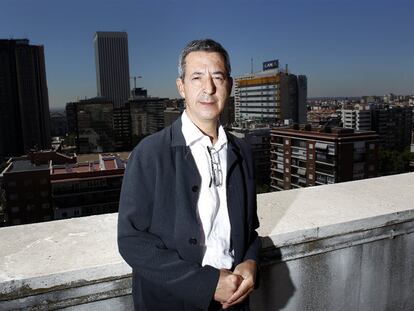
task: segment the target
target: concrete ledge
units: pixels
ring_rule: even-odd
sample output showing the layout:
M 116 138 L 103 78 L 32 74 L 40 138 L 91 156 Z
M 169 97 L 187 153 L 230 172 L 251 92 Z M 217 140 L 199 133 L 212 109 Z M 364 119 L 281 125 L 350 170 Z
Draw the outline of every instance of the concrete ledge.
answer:
M 306 276 L 286 273 L 296 266 L 306 270 L 307 262 L 315 259 L 332 258 L 326 273 L 331 273 L 342 259 L 334 254 L 348 254 L 350 265 L 360 262 L 355 256 L 371 256 L 363 250 L 370 245 L 378 245 L 377 252 L 385 245 L 392 245 L 394 253 L 404 245 L 404 256 L 414 254 L 414 246 L 407 242 L 412 240 L 414 229 L 414 173 L 351 182 L 258 195 L 258 211 L 261 224 L 259 232 L 263 239 L 263 263 L 270 271 L 252 300 L 255 305 L 254 310 L 280 310 L 274 306 L 280 303 L 267 297 L 267 293 L 272 290 L 269 297 L 281 290 L 286 291 L 277 287 L 280 279 L 298 290 L 289 297 L 289 301 L 297 301 L 293 297 L 300 297 L 298 289 Z M 116 239 L 117 214 L 103 215 L 12 227 L 0 228 L 1 245 L 0 252 L 0 310 L 22 309 L 39 310 L 62 308 L 69 310 L 131 310 L 130 287 L 130 269 L 118 253 Z M 406 271 L 411 266 L 407 263 L 399 263 L 404 285 L 414 287 L 414 269 Z M 315 267 L 307 277 L 308 286 L 313 286 L 312 279 L 319 270 Z M 291 303 L 291 308 L 286 301 L 286 310 L 295 310 L 301 303 Z M 352 307 L 360 307 L 361 302 L 356 299 Z M 407 306 L 414 305 L 412 299 L 405 302 Z M 315 289 L 319 283 L 315 280 Z M 362 279 L 358 284 L 365 284 Z M 358 296 L 363 291 L 361 286 Z M 283 263 L 286 269 L 281 269 Z

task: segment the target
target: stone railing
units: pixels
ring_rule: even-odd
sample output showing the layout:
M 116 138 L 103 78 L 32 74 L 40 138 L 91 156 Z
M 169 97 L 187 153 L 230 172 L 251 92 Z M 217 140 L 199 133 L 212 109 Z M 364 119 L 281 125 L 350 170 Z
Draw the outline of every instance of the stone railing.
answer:
M 251 304 L 253 310 L 414 310 L 414 173 L 258 195 L 258 208 L 261 225 L 259 232 L 263 240 L 260 288 L 252 295 Z M 4 228 L 0 228 L 0 310 L 50 310 L 64 308 L 68 310 L 132 310 L 130 269 L 118 254 L 116 242 L 116 214 L 103 215 Z

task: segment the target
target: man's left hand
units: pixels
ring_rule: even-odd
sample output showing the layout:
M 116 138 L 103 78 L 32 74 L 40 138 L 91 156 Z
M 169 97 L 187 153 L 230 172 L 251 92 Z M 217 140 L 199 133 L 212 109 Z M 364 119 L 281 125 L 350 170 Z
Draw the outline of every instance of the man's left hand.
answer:
M 235 274 L 237 274 L 243 277 L 243 280 L 237 290 L 226 302 L 222 304 L 223 309 L 225 309 L 241 302 L 254 290 L 255 283 L 257 270 L 257 263 L 253 260 L 247 260 L 237 265 L 233 272 Z

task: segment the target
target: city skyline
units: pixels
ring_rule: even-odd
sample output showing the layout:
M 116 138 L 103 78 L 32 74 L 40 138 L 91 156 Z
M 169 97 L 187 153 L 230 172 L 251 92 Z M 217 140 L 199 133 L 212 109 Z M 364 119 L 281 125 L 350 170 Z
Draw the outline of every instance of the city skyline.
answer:
M 410 39 L 411 33 L 410 16 L 414 5 L 408 1 L 314 1 L 290 1 L 286 4 L 279 1 L 210 1 L 206 3 L 173 0 L 163 1 L 98 1 L 58 3 L 49 0 L 33 3 L 27 0 L 17 2 L 5 0 L 0 13 L 0 37 L 5 39 L 12 38 L 28 38 L 33 45 L 44 45 L 50 108 L 62 107 L 68 102 L 97 95 L 93 42 L 95 31 L 127 31 L 129 39 L 130 76 L 141 76 L 137 86 L 147 88 L 150 95 L 174 98 L 179 97 L 175 87 L 178 54 L 187 41 L 197 38 L 210 37 L 222 43 L 231 56 L 233 76 L 251 72 L 251 57 L 254 61 L 254 71 L 260 71 L 263 61 L 279 59 L 281 68 L 288 64 L 290 72 L 306 75 L 308 79 L 308 97 L 383 95 L 390 92 L 398 94 L 413 94 L 414 66 L 412 59 L 414 44 Z

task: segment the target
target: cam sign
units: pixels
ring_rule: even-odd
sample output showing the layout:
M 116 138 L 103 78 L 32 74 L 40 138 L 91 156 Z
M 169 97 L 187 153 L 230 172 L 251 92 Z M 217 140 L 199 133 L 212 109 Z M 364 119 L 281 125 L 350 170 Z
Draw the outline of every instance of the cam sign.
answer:
M 273 60 L 271 61 L 263 62 L 263 71 L 264 71 L 277 68 L 279 67 L 279 61 L 277 60 Z

